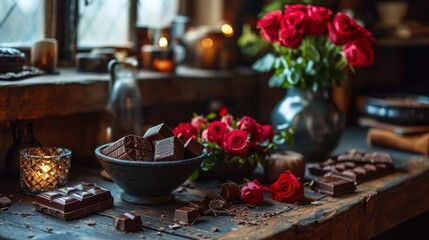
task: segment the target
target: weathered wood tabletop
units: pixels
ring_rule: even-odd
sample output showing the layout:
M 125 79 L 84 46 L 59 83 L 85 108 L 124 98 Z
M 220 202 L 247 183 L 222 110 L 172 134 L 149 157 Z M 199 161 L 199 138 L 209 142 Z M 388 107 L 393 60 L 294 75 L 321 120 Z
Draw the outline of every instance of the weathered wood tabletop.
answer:
M 95 182 L 99 185 L 110 190 L 115 199 L 114 208 L 76 220 L 65 222 L 35 211 L 31 203 L 33 198 L 18 193 L 15 184 L 3 178 L 0 183 L 0 193 L 11 198 L 13 202 L 8 210 L 0 211 L 0 238 L 13 239 L 118 239 L 208 239 L 212 238 L 227 239 L 262 239 L 266 238 L 283 239 L 367 239 L 387 230 L 400 223 L 429 209 L 429 159 L 420 156 L 398 151 L 381 149 L 390 152 L 395 159 L 397 171 L 387 176 L 358 185 L 356 193 L 334 198 L 316 194 L 306 187 L 305 200 L 297 204 L 286 204 L 272 201 L 268 194 L 263 205 L 248 211 L 254 218 L 248 221 L 238 220 L 232 216 L 203 216 L 195 226 L 186 226 L 173 230 L 168 227 L 173 221 L 174 210 L 185 205 L 186 201 L 199 199 L 207 195 L 215 195 L 219 187 L 219 182 L 196 182 L 174 191 L 176 201 L 162 206 L 138 206 L 126 203 L 119 196 L 121 189 L 113 183 L 102 180 L 97 171 L 81 169 L 72 169 L 70 183 L 82 181 Z M 114 229 L 111 216 L 133 210 L 142 214 L 143 230 L 136 233 L 123 233 Z M 351 128 L 346 131 L 336 152 L 341 152 L 353 148 L 375 150 L 379 149 L 367 146 L 365 141 L 366 133 L 363 129 Z M 93 221 L 95 225 L 87 224 Z M 211 231 L 216 228 L 220 231 Z

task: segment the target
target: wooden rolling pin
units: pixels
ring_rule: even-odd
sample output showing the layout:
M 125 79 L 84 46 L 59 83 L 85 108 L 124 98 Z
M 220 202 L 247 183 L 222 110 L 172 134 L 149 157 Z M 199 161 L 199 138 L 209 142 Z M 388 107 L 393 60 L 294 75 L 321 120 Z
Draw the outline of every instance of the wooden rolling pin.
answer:
M 429 133 L 416 135 L 401 136 L 394 133 L 390 131 L 379 129 L 369 129 L 367 136 L 367 141 L 369 145 L 380 146 L 415 152 L 425 155 L 429 155 Z

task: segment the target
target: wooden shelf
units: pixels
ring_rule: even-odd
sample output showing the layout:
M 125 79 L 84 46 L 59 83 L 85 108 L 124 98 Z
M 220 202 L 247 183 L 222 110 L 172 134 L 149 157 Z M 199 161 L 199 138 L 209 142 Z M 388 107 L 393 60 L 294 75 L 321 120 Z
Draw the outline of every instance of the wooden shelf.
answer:
M 0 81 L 0 122 L 5 121 L 32 119 L 49 116 L 62 116 L 81 113 L 100 111 L 105 109 L 108 99 L 108 84 L 109 74 L 81 73 L 73 69 L 60 69 L 60 75 L 45 75 L 17 81 Z M 253 72 L 247 69 L 240 69 L 232 71 L 211 71 L 178 67 L 176 74 L 170 74 L 142 71 L 138 74 L 139 84 L 142 95 L 142 106 L 151 106 L 155 104 L 188 101 L 203 101 L 215 98 L 230 98 L 234 99 L 249 95 L 254 85 L 249 76 L 256 76 Z M 234 89 L 234 94 L 230 94 L 230 89 Z
M 381 47 L 429 47 L 429 37 L 420 37 L 407 39 L 403 38 L 387 37 L 378 37 L 377 39 L 376 37 L 375 45 Z

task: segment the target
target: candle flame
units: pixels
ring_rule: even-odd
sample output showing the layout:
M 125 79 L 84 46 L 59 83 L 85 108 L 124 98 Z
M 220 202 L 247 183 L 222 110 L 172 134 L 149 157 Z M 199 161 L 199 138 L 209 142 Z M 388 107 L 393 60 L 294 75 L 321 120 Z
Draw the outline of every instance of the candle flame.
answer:
M 51 169 L 51 167 L 50 166 L 45 164 L 42 168 L 41 166 L 41 170 L 45 173 L 49 172 Z
M 159 40 L 159 46 L 162 48 L 164 48 L 168 46 L 168 41 L 165 37 L 161 37 Z
M 205 38 L 201 41 L 201 45 L 205 48 L 209 48 L 213 46 L 213 40 L 210 38 Z
M 221 30 L 225 37 L 232 37 L 234 32 L 232 26 L 229 24 L 226 23 L 221 26 Z

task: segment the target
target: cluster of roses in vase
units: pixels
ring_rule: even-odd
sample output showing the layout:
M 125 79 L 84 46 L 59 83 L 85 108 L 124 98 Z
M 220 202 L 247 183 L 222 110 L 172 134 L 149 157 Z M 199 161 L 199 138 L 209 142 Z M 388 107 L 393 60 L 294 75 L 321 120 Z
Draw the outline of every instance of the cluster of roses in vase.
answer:
M 275 132 L 271 125 L 263 125 L 259 123 L 251 117 L 245 116 L 240 119 L 235 119 L 231 114 L 223 113 L 220 119 L 216 119 L 216 114 L 210 114 L 206 117 L 202 116 L 195 116 L 190 122 L 180 123 L 177 127 L 173 129 L 173 133 L 184 143 L 190 138 L 194 138 L 203 144 L 206 148 L 208 155 L 204 161 L 211 159 L 210 164 L 216 164 L 226 159 L 235 161 L 239 163 L 243 163 L 247 160 L 258 158 L 260 154 L 264 153 L 273 146 L 273 140 Z M 264 186 L 257 180 L 245 184 L 241 189 L 241 194 L 243 202 L 250 204 L 260 204 L 264 199 L 264 192 L 270 190 L 272 200 L 286 202 L 294 202 L 300 199 L 304 193 L 303 186 L 299 180 L 290 172 L 288 171 L 280 175 L 279 179 L 268 188 Z
M 337 13 L 334 17 L 332 11 L 326 8 L 317 6 L 300 4 L 294 4 L 292 5 L 286 5 L 284 11 L 276 10 L 269 12 L 258 21 L 257 26 L 260 30 L 261 35 L 266 42 L 276 43 L 281 46 L 294 49 L 299 47 L 306 36 L 321 36 L 327 34 L 331 42 L 338 46 L 344 46 L 343 53 L 347 60 L 349 65 L 353 67 L 359 67 L 368 66 L 372 64 L 374 60 L 374 52 L 372 46 L 374 39 L 371 33 L 357 23 L 345 14 L 341 13 Z
M 195 116 L 189 123 L 180 123 L 177 127 L 173 129 L 173 133 L 183 142 L 186 142 L 189 138 L 193 138 L 201 142 L 206 148 L 209 153 L 212 153 L 221 151 L 223 156 L 225 156 L 229 159 L 236 158 L 243 158 L 250 157 L 254 152 L 261 153 L 266 151 L 274 136 L 275 132 L 271 125 L 261 125 L 256 120 L 249 116 L 245 116 L 240 119 L 234 119 L 233 115 L 226 114 L 219 120 L 215 120 L 214 117 Z

